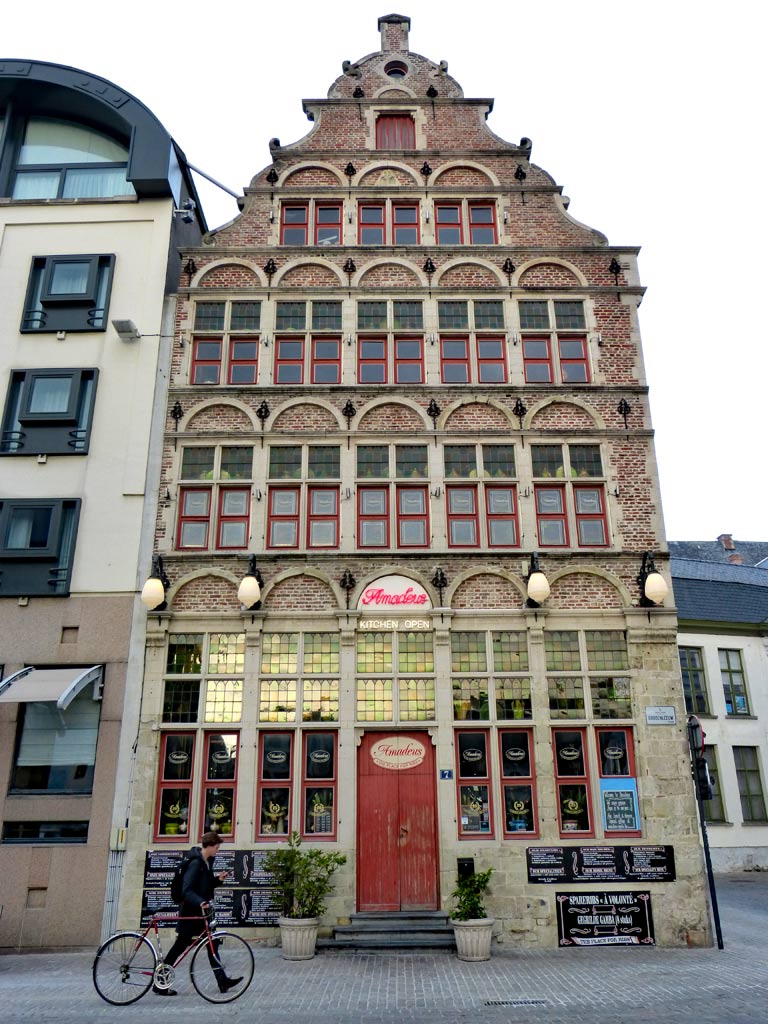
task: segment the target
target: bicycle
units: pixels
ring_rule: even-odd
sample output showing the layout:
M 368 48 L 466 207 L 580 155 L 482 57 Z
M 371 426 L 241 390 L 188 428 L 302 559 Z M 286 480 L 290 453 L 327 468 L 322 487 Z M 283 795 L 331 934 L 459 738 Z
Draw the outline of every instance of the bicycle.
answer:
M 137 1001 L 154 985 L 159 990 L 171 989 L 179 965 L 191 952 L 190 975 L 193 986 L 200 996 L 212 1003 L 225 1003 L 235 1000 L 248 989 L 254 973 L 254 958 L 250 945 L 239 936 L 225 930 L 214 930 L 216 922 L 212 912 L 203 916 L 205 931 L 182 954 L 173 966 L 164 962 L 158 922 L 188 919 L 176 914 L 155 913 L 144 931 L 122 931 L 110 936 L 98 949 L 93 964 L 93 979 L 96 990 L 103 999 L 113 1005 L 127 1005 Z M 242 979 L 222 993 L 219 987 L 217 971 L 223 971 L 226 977 Z M 147 936 L 154 930 L 154 942 Z

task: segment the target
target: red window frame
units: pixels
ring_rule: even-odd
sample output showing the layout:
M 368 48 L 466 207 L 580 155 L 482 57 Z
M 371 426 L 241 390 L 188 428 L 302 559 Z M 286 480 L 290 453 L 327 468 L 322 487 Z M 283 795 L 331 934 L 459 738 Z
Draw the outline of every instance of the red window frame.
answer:
M 635 784 L 633 788 L 635 795 L 639 798 L 637 791 L 637 777 L 633 737 L 633 729 L 629 727 L 605 727 L 595 727 L 595 746 L 599 778 L 622 779 L 633 780 Z M 607 774 L 603 772 L 603 763 L 600 746 L 600 735 L 607 733 L 623 733 L 627 755 L 627 772 L 620 772 Z M 605 836 L 618 837 L 635 837 L 643 835 L 641 830 L 609 830 L 603 821 Z
M 307 491 L 307 519 L 306 542 L 307 548 L 319 549 L 334 549 L 339 547 L 339 522 L 340 490 L 338 486 L 331 487 L 325 486 L 308 486 Z M 318 493 L 332 493 L 335 497 L 335 511 L 330 514 L 312 513 L 313 496 Z M 329 544 L 320 544 L 312 543 L 312 526 L 317 523 L 332 523 L 334 527 L 334 541 Z
M 191 826 L 191 819 L 193 810 L 192 797 L 194 774 L 196 739 L 196 731 L 169 731 L 161 734 L 160 753 L 158 768 L 158 782 L 154 824 L 154 841 L 179 843 L 181 841 L 188 841 L 194 832 Z M 163 805 L 163 794 L 171 790 L 186 791 L 188 816 L 186 832 L 165 833 L 160 830 Z M 167 779 L 166 774 L 166 755 L 169 738 L 185 738 L 191 739 L 191 751 L 188 756 L 189 771 L 188 776 L 177 779 Z M 177 761 L 177 765 L 185 763 Z
M 309 203 L 300 203 L 292 202 L 282 204 L 281 209 L 280 238 L 280 244 L 301 245 L 308 245 L 309 216 Z M 286 223 L 286 210 L 303 210 L 304 214 L 304 218 L 303 222 L 298 221 Z M 303 241 L 294 240 L 289 242 L 285 242 L 285 235 L 286 231 L 301 231 L 303 228 Z
M 508 380 L 505 340 L 503 336 L 493 335 L 477 335 L 476 343 L 478 374 L 478 382 L 485 384 L 506 384 Z M 498 343 L 500 354 L 495 356 L 483 355 L 482 346 L 490 343 Z M 492 379 L 487 379 L 485 370 L 494 367 L 498 367 L 501 371 Z
M 522 335 L 522 342 L 525 383 L 553 383 L 554 378 L 553 371 L 551 337 L 542 335 Z M 530 344 L 543 344 L 545 348 L 545 355 L 533 354 L 529 355 L 526 348 Z M 533 372 L 536 367 L 546 367 L 546 379 Z
M 385 244 L 385 203 L 361 203 L 358 207 L 358 244 L 365 245 L 381 245 Z M 364 216 L 364 211 L 376 211 L 380 214 L 380 219 L 373 221 L 365 221 Z M 376 230 L 379 236 L 375 239 L 363 237 L 365 232 L 371 233 Z
M 314 206 L 314 229 L 313 236 L 315 245 L 332 246 L 341 244 L 343 240 L 342 215 L 342 207 L 340 202 L 328 202 L 316 200 Z M 338 237 L 338 241 L 324 241 L 321 237 L 321 233 L 330 229 L 335 229 Z M 336 214 L 335 219 L 320 220 L 321 211 L 330 211 Z
M 270 486 L 268 491 L 267 520 L 267 548 L 275 550 L 293 550 L 299 547 L 300 536 L 301 486 Z M 294 523 L 295 544 L 273 544 L 272 529 L 274 523 Z M 294 493 L 296 513 L 287 514 L 273 512 L 274 497 L 279 493 Z
M 464 232 L 462 218 L 462 207 L 460 202 L 440 202 L 435 204 L 435 228 L 437 244 L 459 245 L 464 244 Z M 444 233 L 458 230 L 458 240 L 454 238 L 440 237 Z M 444 215 L 448 210 L 455 211 L 456 220 L 447 220 Z
M 415 150 L 415 124 L 412 116 L 405 114 L 382 114 L 377 117 L 376 124 L 376 150 Z
M 227 380 L 228 384 L 244 385 L 257 383 L 258 365 L 259 337 L 255 336 L 251 337 L 238 336 L 230 338 L 228 376 Z M 237 345 L 255 345 L 253 357 L 243 357 L 237 355 Z M 237 368 L 243 370 L 243 379 L 233 380 Z
M 446 485 L 446 511 L 448 534 L 448 546 L 452 548 L 474 548 L 480 546 L 480 535 L 477 486 L 464 484 Z M 459 543 L 454 541 L 452 537 L 452 526 L 459 523 L 471 523 L 474 527 L 475 542 Z M 451 512 L 451 502 L 454 494 L 460 491 L 471 493 L 473 512 Z
M 573 484 L 573 497 L 577 544 L 581 547 L 608 547 L 608 528 L 605 504 L 605 495 L 603 485 Z M 582 540 L 581 533 L 581 526 L 587 523 L 600 523 L 602 527 L 603 538 L 601 542 L 593 543 L 588 543 Z M 579 510 L 580 495 L 588 491 L 593 491 L 597 497 L 600 507 L 598 512 L 584 512 Z
M 388 382 L 387 361 L 387 336 L 358 336 L 358 356 L 357 379 L 359 384 L 382 384 Z M 364 355 L 364 347 L 368 344 L 376 344 L 381 346 L 381 355 L 374 357 Z M 365 380 L 366 369 L 375 367 L 380 369 L 380 380 Z
M 558 826 L 561 837 L 576 838 L 595 837 L 595 824 L 590 783 L 589 755 L 585 728 L 574 727 L 570 728 L 552 728 L 552 747 L 554 768 Z M 556 736 L 567 733 L 578 734 L 580 739 L 584 773 L 564 774 L 559 771 L 557 753 Z M 562 799 L 574 799 L 563 792 L 569 788 L 583 788 L 585 795 L 585 807 L 588 817 L 589 829 L 565 829 L 564 825 Z
M 219 487 L 216 539 L 216 548 L 223 550 L 241 550 L 248 547 L 250 514 L 250 487 L 223 487 Z M 222 541 L 223 527 L 229 524 L 241 524 L 244 528 L 244 540 L 242 544 L 232 545 L 224 545 Z M 230 494 L 243 494 L 246 498 L 246 511 L 241 514 L 224 514 L 225 497 Z
M 559 356 L 561 380 L 563 384 L 582 383 L 590 383 L 587 336 L 558 336 L 558 352 Z M 563 345 L 579 345 L 581 355 L 563 354 Z
M 536 789 L 535 750 L 533 739 L 533 728 L 520 729 L 499 729 L 498 737 L 501 772 L 500 783 L 501 787 L 502 831 L 504 839 L 527 839 L 539 837 L 539 824 Z M 515 748 L 511 745 L 505 750 L 504 736 L 525 737 L 528 753 L 528 773 L 518 774 L 514 769 L 517 758 L 505 757 L 505 753 L 512 753 Z M 532 829 L 520 828 L 520 822 L 523 816 L 523 808 L 515 815 L 516 808 L 514 798 L 506 792 L 517 787 L 524 787 L 530 789 Z
M 430 544 L 429 519 L 429 499 L 427 486 L 399 485 L 396 488 L 396 526 L 397 546 L 411 548 L 427 548 Z M 403 543 L 402 538 L 402 527 L 413 522 L 423 522 L 425 539 L 423 544 Z M 401 496 L 410 493 L 417 493 L 422 494 L 424 511 L 417 513 L 401 512 Z
M 179 512 L 177 525 L 176 544 L 176 550 L 190 550 L 201 551 L 208 550 L 210 538 L 210 532 L 213 498 L 212 487 L 181 487 L 179 494 Z M 183 526 L 189 523 L 205 523 L 205 542 L 200 545 L 183 545 L 182 540 Z M 199 515 L 185 514 L 184 508 L 186 496 L 193 493 L 208 494 L 208 510 L 206 515 Z
M 291 833 L 294 772 L 293 760 L 294 738 L 293 732 L 266 730 L 261 729 L 259 738 L 257 772 L 257 784 L 255 818 L 255 837 L 257 842 L 287 841 Z M 265 791 L 283 791 L 287 797 L 286 812 L 283 816 L 283 831 L 263 831 L 262 826 L 263 821 L 262 812 Z M 288 739 L 287 775 L 274 778 L 265 778 L 265 746 L 276 737 L 282 737 Z M 279 817 L 275 814 L 275 828 L 279 827 Z
M 220 383 L 223 346 L 222 337 L 195 337 L 193 341 L 190 379 L 192 385 L 205 386 L 217 385 Z M 218 345 L 219 354 L 217 360 L 209 356 L 203 357 L 200 353 L 200 347 L 207 344 L 213 344 Z M 198 381 L 198 371 L 206 367 L 216 367 L 216 380 Z
M 234 842 L 235 834 L 237 791 L 237 767 L 239 758 L 234 758 L 234 778 L 225 780 L 211 779 L 209 773 L 211 758 L 210 746 L 212 738 L 224 733 L 223 729 L 217 730 L 207 730 L 204 735 L 204 757 L 202 769 L 203 782 L 201 795 L 198 837 L 201 839 L 205 831 L 214 830 L 218 832 L 224 843 Z M 230 832 L 222 831 L 220 824 L 212 820 L 209 824 L 206 820 L 206 812 L 207 800 L 209 791 L 216 790 L 231 790 L 231 801 Z M 239 750 L 239 730 L 233 729 L 229 733 L 236 736 Z
M 540 547 L 569 547 L 569 538 L 567 510 L 565 489 L 564 485 L 544 485 L 536 484 L 534 488 L 534 493 L 536 512 L 538 542 Z M 563 532 L 563 543 L 552 544 L 542 539 L 542 525 L 552 522 L 558 522 L 562 524 Z M 540 497 L 547 491 L 559 492 L 560 498 L 561 510 L 556 512 L 540 511 Z
M 458 336 L 446 335 L 439 338 L 440 350 L 440 360 L 441 382 L 451 384 L 463 384 L 471 382 L 470 356 L 470 345 L 468 336 Z M 446 346 L 462 343 L 464 347 L 464 353 L 462 357 L 446 355 Z M 447 370 L 452 367 L 457 368 L 464 367 L 464 380 L 459 380 L 447 376 Z
M 338 809 L 337 795 L 338 771 L 338 735 L 336 731 L 325 731 L 305 730 L 303 734 L 302 751 L 301 814 L 301 835 L 314 841 L 334 841 L 337 837 Z M 333 808 L 331 816 L 332 831 L 317 831 L 309 827 L 308 820 L 310 816 L 307 811 L 309 795 L 314 790 L 332 790 Z M 330 738 L 332 746 L 332 770 L 328 776 L 309 777 L 309 763 L 315 751 L 308 751 L 311 742 L 321 736 Z
M 391 212 L 391 237 L 393 245 L 407 245 L 420 244 L 419 203 L 393 202 Z M 413 220 L 398 222 L 398 214 L 403 211 L 414 211 L 415 215 Z M 415 231 L 415 238 L 412 240 L 403 240 L 398 237 L 399 231 Z
M 424 341 L 423 336 L 403 336 L 399 335 L 394 337 L 393 347 L 394 351 L 394 383 L 424 383 Z M 417 342 L 420 355 L 416 358 L 410 357 L 400 357 L 399 352 L 399 342 Z M 400 372 L 407 367 L 417 367 L 418 380 L 405 380 Z
M 489 729 L 456 729 L 455 733 L 456 785 L 458 838 L 470 840 L 491 839 L 495 838 L 494 806 L 491 767 L 491 743 Z M 462 808 L 462 790 L 485 789 L 487 800 L 488 830 L 466 828 Z M 459 739 L 464 736 L 481 738 L 485 753 L 485 774 L 462 774 L 462 752 L 473 752 L 480 749 L 466 746 Z M 471 760 L 465 758 L 467 771 L 471 771 L 471 764 L 479 764 L 482 759 L 482 752 Z M 477 801 L 474 794 L 467 792 L 467 796 L 471 802 L 463 805 L 471 808 Z M 482 805 L 477 809 L 480 813 L 480 824 L 485 810 Z
M 289 336 L 285 337 L 278 337 L 275 342 L 274 377 L 274 384 L 304 384 L 304 365 L 305 341 L 303 337 Z M 299 380 L 280 381 L 280 370 L 289 367 L 299 367 Z M 299 357 L 291 356 L 281 356 L 282 346 L 290 344 L 298 345 L 301 353 Z
M 490 202 L 469 202 L 468 207 L 469 233 L 469 238 L 470 244 L 498 244 L 498 235 L 496 221 L 496 207 L 494 203 Z M 478 221 L 475 216 L 479 210 L 490 211 L 491 217 L 490 221 Z M 478 240 L 475 235 L 490 228 L 493 236 L 492 240 Z
M 516 489 L 516 485 L 512 484 L 502 485 L 491 485 L 485 484 L 485 506 L 488 547 L 520 547 L 520 534 L 518 512 L 518 503 Z M 498 521 L 512 521 L 515 539 L 512 544 L 495 544 L 492 538 L 492 524 Z M 503 513 L 492 512 L 490 507 L 492 493 L 510 491 L 512 511 Z
M 311 340 L 310 379 L 313 384 L 319 383 L 328 385 L 341 383 L 341 356 L 342 340 L 340 336 L 313 336 Z M 318 356 L 317 350 L 320 345 L 330 345 L 335 343 L 336 349 L 336 355 L 332 358 Z M 318 380 L 319 371 L 324 368 L 330 368 L 329 378 L 335 379 Z
M 358 501 L 357 544 L 358 548 L 379 549 L 389 547 L 390 539 L 390 487 L 386 485 L 358 487 Z M 367 522 L 384 522 L 384 540 L 382 544 L 368 544 L 363 542 L 363 525 Z M 364 495 L 372 492 L 380 492 L 384 494 L 384 513 L 366 513 L 362 512 Z

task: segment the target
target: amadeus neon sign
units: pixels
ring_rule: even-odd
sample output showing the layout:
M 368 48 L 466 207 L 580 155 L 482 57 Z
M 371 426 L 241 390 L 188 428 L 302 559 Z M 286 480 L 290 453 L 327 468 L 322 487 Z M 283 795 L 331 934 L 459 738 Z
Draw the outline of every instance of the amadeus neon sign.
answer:
M 388 575 L 376 579 L 364 589 L 358 601 L 357 609 L 369 617 L 361 617 L 357 628 L 362 630 L 381 629 L 394 630 L 401 629 L 432 629 L 430 616 L 420 617 L 422 613 L 432 609 L 431 599 L 422 586 L 409 578 L 399 575 Z

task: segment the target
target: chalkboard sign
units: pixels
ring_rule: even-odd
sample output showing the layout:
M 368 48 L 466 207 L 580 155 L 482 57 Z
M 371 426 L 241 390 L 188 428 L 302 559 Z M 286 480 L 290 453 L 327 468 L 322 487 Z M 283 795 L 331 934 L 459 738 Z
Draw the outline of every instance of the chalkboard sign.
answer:
M 528 881 L 532 883 L 549 884 L 561 882 L 587 883 L 592 882 L 654 881 L 663 882 L 674 881 L 676 877 L 673 846 L 641 846 L 561 847 L 529 847 L 526 851 L 528 874 Z
M 630 891 L 611 893 L 556 893 L 556 903 L 559 946 L 655 945 L 655 936 L 651 908 L 651 897 L 649 892 Z
M 635 796 L 632 790 L 611 789 L 602 791 L 605 831 L 628 832 L 637 831 L 639 827 L 636 811 Z
M 225 926 L 250 927 L 274 925 L 279 914 L 273 903 L 272 876 L 263 870 L 264 853 L 250 850 L 226 850 L 217 853 L 213 866 L 214 874 L 227 871 L 229 878 L 215 891 L 214 906 L 218 924 Z M 141 925 L 146 927 L 152 914 L 161 913 L 177 914 L 179 909 L 170 897 L 170 884 L 176 867 L 186 851 L 151 850 L 146 852 L 141 915 Z M 160 927 L 175 927 L 175 921 L 160 922 Z

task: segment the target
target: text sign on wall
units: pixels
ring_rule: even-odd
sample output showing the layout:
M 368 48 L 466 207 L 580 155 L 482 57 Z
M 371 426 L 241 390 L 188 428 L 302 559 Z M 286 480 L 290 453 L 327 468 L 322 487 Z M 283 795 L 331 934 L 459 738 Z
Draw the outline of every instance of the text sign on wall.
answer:
M 627 778 L 617 779 L 611 779 L 601 778 L 600 782 L 601 800 L 605 832 L 631 832 L 640 830 L 639 807 L 637 793 L 636 780 Z
M 529 882 L 543 884 L 568 882 L 575 883 L 593 883 L 621 881 L 660 882 L 674 881 L 676 876 L 673 846 L 639 845 L 635 846 L 551 847 L 529 847 L 526 851 Z
M 608 893 L 556 893 L 556 902 L 559 946 L 583 946 L 655 944 L 650 892 L 629 892 Z
M 676 710 L 674 706 L 646 706 L 645 711 L 646 723 L 649 725 L 670 725 L 674 726 L 676 723 Z
M 416 766 L 422 763 L 426 755 L 426 750 L 423 744 L 416 740 L 406 737 L 392 736 L 378 741 L 371 748 L 370 755 L 375 764 L 380 767 L 391 770 L 405 770 Z
M 357 609 L 373 615 L 390 614 L 394 612 L 405 613 L 416 613 L 432 609 L 430 597 L 423 587 L 407 577 L 394 574 L 380 577 L 365 587 L 358 601 Z

